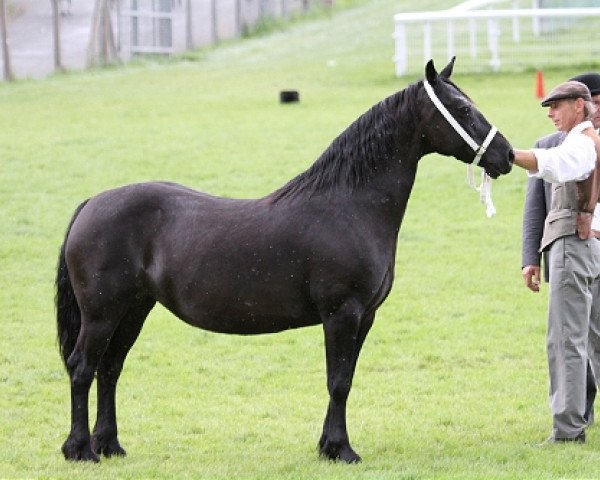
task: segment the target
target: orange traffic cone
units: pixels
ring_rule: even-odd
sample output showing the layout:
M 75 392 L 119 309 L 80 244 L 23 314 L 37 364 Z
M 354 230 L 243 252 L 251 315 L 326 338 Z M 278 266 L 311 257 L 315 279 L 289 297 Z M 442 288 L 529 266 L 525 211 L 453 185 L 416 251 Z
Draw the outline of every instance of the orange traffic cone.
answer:
M 537 71 L 536 82 L 536 97 L 542 100 L 545 96 L 544 85 L 543 75 L 542 71 Z

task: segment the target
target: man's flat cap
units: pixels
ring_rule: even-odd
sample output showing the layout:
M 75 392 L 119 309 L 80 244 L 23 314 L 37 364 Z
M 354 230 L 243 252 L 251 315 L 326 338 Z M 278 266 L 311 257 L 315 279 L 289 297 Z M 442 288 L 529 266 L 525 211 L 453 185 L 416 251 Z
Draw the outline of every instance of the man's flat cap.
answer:
M 541 103 L 544 108 L 555 102 L 560 100 L 581 98 L 587 101 L 591 101 L 591 95 L 587 86 L 582 82 L 570 80 L 555 87 Z
M 592 72 L 578 75 L 570 79 L 571 80 L 578 81 L 585 84 L 588 88 L 592 96 L 600 94 L 600 74 Z

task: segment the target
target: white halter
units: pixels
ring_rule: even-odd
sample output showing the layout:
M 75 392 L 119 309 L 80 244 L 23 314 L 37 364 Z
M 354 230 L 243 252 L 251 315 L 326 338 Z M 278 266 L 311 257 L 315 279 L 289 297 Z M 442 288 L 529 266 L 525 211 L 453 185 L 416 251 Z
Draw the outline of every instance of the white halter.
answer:
M 472 164 L 479 165 L 482 157 L 498 130 L 495 126 L 491 127 L 490 131 L 482 144 L 478 145 L 477 143 L 463 128 L 454 118 L 442 103 L 436 95 L 428 81 L 424 79 L 424 87 L 431 100 L 440 112 L 454 129 L 475 152 L 475 157 Z
M 475 152 L 475 156 L 473 161 L 468 167 L 468 184 L 480 193 L 480 201 L 486 205 L 486 213 L 488 217 L 494 216 L 496 211 L 491 198 L 491 179 L 482 169 L 482 181 L 479 187 L 475 186 L 473 171 L 473 165 L 478 165 L 498 130 L 493 124 L 488 134 L 480 146 L 476 142 L 455 119 L 452 115 L 442 103 L 427 80 L 422 81 L 429 97 L 438 110 L 453 128 Z

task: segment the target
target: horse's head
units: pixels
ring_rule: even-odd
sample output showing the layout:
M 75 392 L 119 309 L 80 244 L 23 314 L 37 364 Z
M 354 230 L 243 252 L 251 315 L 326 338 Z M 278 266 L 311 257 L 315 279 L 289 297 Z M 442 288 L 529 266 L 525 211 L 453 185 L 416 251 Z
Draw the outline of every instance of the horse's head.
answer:
M 422 106 L 423 134 L 428 146 L 428 150 L 454 157 L 468 164 L 474 163 L 484 168 L 487 174 L 494 178 L 510 172 L 514 158 L 513 149 L 504 136 L 493 127 L 471 101 L 449 78 L 452 72 L 455 57 L 438 75 L 431 59 L 426 65 L 426 78 L 423 82 L 423 87 L 418 96 Z

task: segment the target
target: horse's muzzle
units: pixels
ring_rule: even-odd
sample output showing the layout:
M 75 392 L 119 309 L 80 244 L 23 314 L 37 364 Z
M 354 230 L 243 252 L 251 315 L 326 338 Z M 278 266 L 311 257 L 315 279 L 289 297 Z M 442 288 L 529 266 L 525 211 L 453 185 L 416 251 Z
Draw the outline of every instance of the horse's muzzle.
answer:
M 492 163 L 485 162 L 486 158 L 484 156 L 484 161 L 482 166 L 490 177 L 494 179 L 498 178 L 501 175 L 505 175 L 511 172 L 514 161 L 514 153 L 512 148 L 509 148 L 507 153 L 506 160 L 500 163 L 496 162 Z

